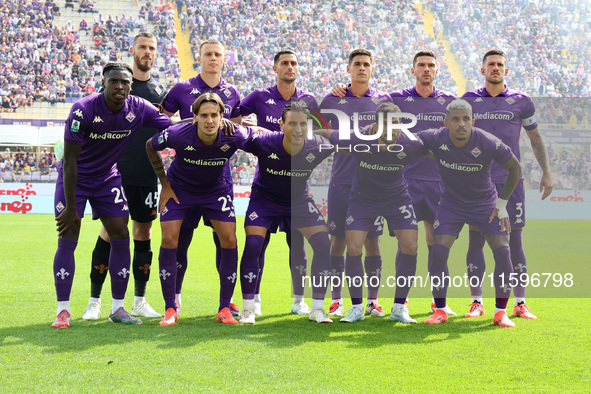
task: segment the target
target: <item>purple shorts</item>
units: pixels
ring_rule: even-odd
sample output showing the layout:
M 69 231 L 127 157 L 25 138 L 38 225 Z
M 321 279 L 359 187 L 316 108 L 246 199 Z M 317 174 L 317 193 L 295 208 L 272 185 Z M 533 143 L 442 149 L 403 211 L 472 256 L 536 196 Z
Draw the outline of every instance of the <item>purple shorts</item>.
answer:
M 160 221 L 184 220 L 187 218 L 194 223 L 194 216 L 191 216 L 196 212 L 200 212 L 203 218 L 206 223 L 211 220 L 216 220 L 226 222 L 236 222 L 233 200 L 233 194 L 232 190 L 209 194 L 205 195 L 187 191 L 173 186 L 173 190 L 181 203 L 177 204 L 174 200 L 169 200 L 166 204 L 165 209 L 160 215 Z
M 291 205 L 287 206 L 251 195 L 245 219 L 245 226 L 258 226 L 267 228 L 270 232 L 275 233 L 278 228 L 282 231 L 288 233 L 293 229 L 298 229 L 322 225 L 326 225 L 324 218 L 320 212 L 313 199 L 309 196 L 293 201 Z
M 525 227 L 526 222 L 525 213 L 525 190 L 523 180 L 520 180 L 515 189 L 511 195 L 508 201 L 507 208 L 512 229 L 517 229 Z M 495 184 L 498 195 L 500 195 L 503 188 L 505 184 Z
M 92 208 L 93 220 L 100 218 L 129 216 L 129 209 L 121 181 L 121 174 L 115 173 L 103 180 L 78 178 L 76 186 L 76 202 L 77 212 L 80 218 L 83 218 L 87 200 Z M 60 169 L 56 185 L 56 190 L 54 196 L 54 211 L 56 218 L 65 208 L 66 201 L 63 186 L 63 174 Z
M 443 183 L 440 181 L 432 181 L 407 178 L 408 187 L 408 191 L 411 197 L 417 221 L 425 221 L 432 224 L 435 220 L 435 216 L 439 202 L 443 193 Z
M 328 221 L 329 234 L 339 237 L 345 238 L 345 231 L 347 227 L 346 221 L 348 212 L 349 199 L 351 192 L 351 185 L 339 184 L 331 183 L 329 186 L 327 199 L 328 211 Z M 384 228 L 381 226 L 372 226 L 368 233 L 367 238 L 374 238 L 382 235 L 382 230 L 376 230 L 380 227 Z
M 384 219 L 388 222 L 388 226 L 392 235 L 394 229 L 409 229 L 418 230 L 417 221 L 414 213 L 413 206 L 410 196 L 406 193 L 393 199 L 380 202 L 366 200 L 355 194 L 351 194 L 349 200 L 347 217 L 346 218 L 346 230 L 358 230 L 379 233 L 383 232 L 383 227 Z
M 197 228 L 202 217 L 203 216 L 201 207 L 193 207 L 186 212 L 184 221 L 183 222 L 181 227 L 183 228 L 190 229 L 195 229 Z
M 492 223 L 488 223 L 489 218 L 494 209 L 496 204 L 488 206 L 480 207 L 477 209 L 468 210 L 464 207 L 459 207 L 443 200 L 439 204 L 436 215 L 436 219 L 433 225 L 433 235 L 449 235 L 458 236 L 464 224 L 477 226 L 482 234 L 487 235 L 505 235 L 508 233 L 500 231 L 500 225 L 498 217 L 493 218 Z

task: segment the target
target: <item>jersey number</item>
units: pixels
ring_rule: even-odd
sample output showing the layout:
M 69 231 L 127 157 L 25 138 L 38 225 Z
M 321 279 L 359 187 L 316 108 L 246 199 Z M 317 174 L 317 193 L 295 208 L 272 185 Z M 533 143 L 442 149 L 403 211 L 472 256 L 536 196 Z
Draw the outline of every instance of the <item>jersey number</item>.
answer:
M 407 209 L 407 205 L 404 205 L 398 208 L 405 216 L 404 217 L 404 219 L 407 219 L 414 215 L 413 214 L 413 213 Z M 409 208 L 412 210 L 413 210 L 412 204 L 409 204 L 408 207 Z
M 121 189 L 117 188 L 112 188 L 110 192 L 115 193 L 114 203 L 121 203 L 125 201 L 127 201 L 123 188 L 121 186 Z
M 315 213 L 319 214 L 320 213 L 318 209 L 314 203 L 310 202 L 308 202 L 308 206 L 310 214 L 311 213 Z
M 157 206 L 159 194 L 158 192 L 150 192 L 147 196 L 145 200 L 145 205 L 150 208 L 154 208 Z
M 233 201 L 230 195 L 225 196 L 227 197 L 223 197 L 223 196 L 218 198 L 218 201 L 222 201 L 222 206 L 221 211 L 228 211 L 234 209 Z
M 518 218 L 521 218 L 523 214 L 523 207 L 522 209 L 523 203 L 519 202 L 520 203 L 516 203 L 516 209 L 518 212 L 519 213 L 515 216 Z

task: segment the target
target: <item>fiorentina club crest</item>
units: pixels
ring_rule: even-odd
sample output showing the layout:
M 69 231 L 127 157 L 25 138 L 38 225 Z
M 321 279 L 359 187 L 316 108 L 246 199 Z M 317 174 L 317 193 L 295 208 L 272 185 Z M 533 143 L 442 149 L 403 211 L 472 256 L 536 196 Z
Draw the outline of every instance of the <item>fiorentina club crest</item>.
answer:
M 231 92 L 227 89 L 225 89 L 223 93 L 224 93 L 225 96 L 229 98 L 231 96 Z
M 306 160 L 310 163 L 315 160 L 316 156 L 311 153 L 310 154 L 306 156 Z
M 65 207 L 61 201 L 56 205 L 56 207 L 57 211 L 61 213 L 65 208 Z
M 446 101 L 443 97 L 439 97 L 437 100 L 440 105 L 444 105 Z
M 481 153 L 481 152 L 476 146 L 471 152 L 473 156 L 477 158 Z
M 225 152 L 226 151 L 231 148 L 230 147 L 228 144 L 224 144 L 220 149 Z
M 254 221 L 256 219 L 259 217 L 257 213 L 253 211 L 249 216 L 250 220 Z
M 335 230 L 337 226 L 336 225 L 334 221 L 331 221 L 330 225 L 329 223 L 329 226 L 331 230 Z
M 511 105 L 512 104 L 515 102 L 515 99 L 511 97 L 508 97 L 506 100 L 507 103 Z
M 382 99 L 381 97 L 372 97 L 371 100 L 374 104 L 379 105 L 381 103 Z
M 354 220 L 355 219 L 351 216 L 349 216 L 346 220 L 346 222 L 349 226 Z
M 438 227 L 439 227 L 440 224 L 438 220 L 436 220 L 433 224 L 433 228 L 436 229 Z
M 131 111 L 126 117 L 126 121 L 127 120 L 131 123 L 136 117 Z
M 398 159 L 402 159 L 407 156 L 404 152 L 401 151 L 401 152 L 397 154 Z

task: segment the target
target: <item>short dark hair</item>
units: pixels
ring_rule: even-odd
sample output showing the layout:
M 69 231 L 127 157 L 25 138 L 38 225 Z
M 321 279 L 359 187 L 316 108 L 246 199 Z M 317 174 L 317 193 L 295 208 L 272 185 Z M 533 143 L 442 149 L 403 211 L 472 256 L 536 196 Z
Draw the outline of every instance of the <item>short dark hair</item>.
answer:
M 302 101 L 295 101 L 288 103 L 284 108 L 281 117 L 282 120 L 285 121 L 285 117 L 287 113 L 292 111 L 296 112 L 300 112 L 309 115 L 310 113 L 306 104 Z
M 193 114 L 197 115 L 201 106 L 206 103 L 218 104 L 219 108 L 219 113 L 222 114 L 224 113 L 225 106 L 223 102 L 219 96 L 215 93 L 208 92 L 202 94 L 196 99 L 192 105 L 192 110 Z
M 127 70 L 133 77 L 133 69 L 128 64 L 121 62 L 110 62 L 105 65 L 102 72 L 103 77 L 107 74 L 112 70 Z
M 492 49 L 485 53 L 485 54 L 483 57 L 482 63 L 483 65 L 487 63 L 486 62 L 487 57 L 494 55 L 496 55 L 501 56 L 505 58 L 505 64 L 507 61 L 507 57 L 505 52 L 499 49 Z
M 356 49 L 350 52 L 348 59 L 348 65 L 352 65 L 353 59 L 357 56 L 369 56 L 370 58 L 371 63 L 373 64 L 374 60 L 372 52 L 368 50 L 359 48 L 361 49 Z
M 281 56 L 284 55 L 294 55 L 296 58 L 296 60 L 299 60 L 297 55 L 294 51 L 290 50 L 284 50 L 277 52 L 274 57 L 274 65 L 277 65 Z
M 437 57 L 434 51 L 428 50 L 421 50 L 416 53 L 413 58 L 413 68 L 419 56 L 420 57 L 424 56 L 433 57 L 436 61 L 437 59 Z
M 378 114 L 381 113 L 385 113 L 392 112 L 390 113 L 402 112 L 400 108 L 398 106 L 391 102 L 384 102 L 379 105 L 376 109 L 375 114 L 375 118 L 378 119 Z
M 154 39 L 157 43 L 157 39 L 152 33 L 146 32 L 139 32 L 139 33 L 135 35 L 132 46 L 135 46 L 138 40 L 143 37 L 143 38 Z
M 207 39 L 201 42 L 199 49 L 199 53 L 201 56 L 201 50 L 204 45 L 209 44 L 221 45 L 223 48 L 225 54 L 226 50 L 225 45 L 220 41 L 216 39 L 210 38 L 211 39 Z

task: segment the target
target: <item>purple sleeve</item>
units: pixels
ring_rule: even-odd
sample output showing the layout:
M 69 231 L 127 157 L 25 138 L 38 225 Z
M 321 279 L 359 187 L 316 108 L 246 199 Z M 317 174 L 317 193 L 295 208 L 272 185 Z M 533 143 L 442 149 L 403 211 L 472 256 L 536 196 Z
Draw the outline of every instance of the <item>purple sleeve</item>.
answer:
M 237 125 L 237 132 L 233 135 L 238 138 L 237 144 L 239 148 L 239 149 L 246 150 L 244 147 L 247 143 L 252 137 L 255 133 L 255 129 L 251 127 Z
M 501 165 L 505 164 L 513 155 L 513 154 L 509 146 L 504 143 L 499 139 L 495 139 L 494 144 L 496 145 L 493 149 L 493 156 L 492 154 L 494 160 Z
M 80 100 L 79 102 L 74 103 L 65 124 L 64 141 L 69 143 L 78 145 L 82 145 L 84 141 L 86 133 L 87 121 L 84 116 L 85 114 L 87 119 L 91 115 L 83 113 L 83 107 L 79 104 Z
M 530 97 L 527 97 L 523 100 L 526 100 L 524 107 L 524 110 L 522 114 L 522 123 L 523 127 L 527 130 L 532 130 L 538 127 L 537 121 L 535 115 L 535 105 Z
M 152 144 L 153 148 L 157 151 L 161 151 L 167 148 L 171 148 L 171 140 L 175 138 L 171 136 L 175 134 L 169 132 L 169 128 L 158 133 L 152 137 Z
M 425 131 L 421 131 L 416 134 L 417 137 L 424 147 L 426 151 L 427 150 L 431 149 L 431 147 L 433 143 L 434 133 L 427 131 L 429 130 L 423 130 Z
M 265 150 L 264 146 L 265 140 L 267 136 L 271 135 L 271 132 L 260 132 L 254 133 L 251 137 L 245 140 L 242 145 L 242 149 L 255 155 L 258 156 Z
M 145 100 L 145 105 L 143 111 L 144 116 L 142 125 L 148 127 L 154 128 L 159 130 L 163 130 L 171 126 L 171 120 L 168 116 L 164 114 L 159 112 L 154 105 Z
M 179 86 L 180 85 L 175 85 L 168 93 L 166 97 L 162 103 L 162 107 L 168 112 L 172 113 L 176 113 L 181 107 L 177 99 L 178 98 L 177 91 L 177 86 Z
M 246 96 L 240 103 L 240 113 L 242 116 L 246 116 L 256 112 L 256 106 L 257 100 L 256 89 L 255 91 Z

